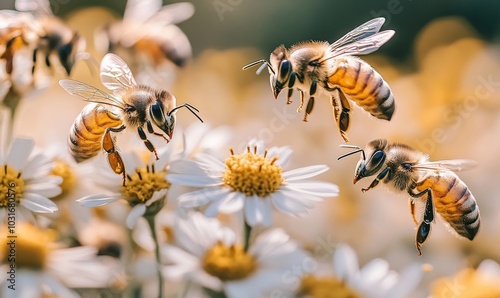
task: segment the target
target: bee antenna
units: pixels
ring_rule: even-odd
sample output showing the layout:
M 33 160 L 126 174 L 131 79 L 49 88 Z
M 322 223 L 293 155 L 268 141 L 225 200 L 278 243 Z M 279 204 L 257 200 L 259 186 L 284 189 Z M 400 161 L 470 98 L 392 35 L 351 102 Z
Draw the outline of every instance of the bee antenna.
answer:
M 341 148 L 357 149 L 356 150 L 342 155 L 337 158 L 337 160 L 339 160 L 346 157 L 357 153 L 360 152 L 362 153 L 363 160 L 366 160 L 366 156 L 364 151 L 361 147 L 353 145 L 340 145 Z
M 177 110 L 183 107 L 187 108 L 190 112 L 198 118 L 199 121 L 203 123 L 203 122 L 202 118 L 198 115 L 199 111 L 197 108 L 192 105 L 188 103 L 184 103 L 174 108 L 166 114 L 169 116 L 170 116 Z
M 243 67 L 242 69 L 245 70 L 256 65 L 261 64 L 261 66 L 257 69 L 256 74 L 260 74 L 266 66 L 267 66 L 270 71 L 274 74 L 275 74 L 274 70 L 273 70 L 271 65 L 268 61 L 264 59 L 260 59 L 260 60 L 255 61 L 248 64 Z

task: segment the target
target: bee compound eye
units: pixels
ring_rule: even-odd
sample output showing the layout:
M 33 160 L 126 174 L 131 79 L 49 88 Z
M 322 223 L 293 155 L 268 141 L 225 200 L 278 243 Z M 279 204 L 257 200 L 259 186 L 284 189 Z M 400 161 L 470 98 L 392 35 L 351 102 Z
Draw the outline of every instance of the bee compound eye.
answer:
M 371 159 L 371 163 L 375 165 L 377 165 L 383 161 L 385 157 L 385 153 L 383 151 L 379 150 L 373 154 L 373 155 Z
M 162 107 L 156 103 L 152 105 L 150 111 L 151 116 L 154 122 L 160 125 L 163 125 L 165 121 L 165 118 Z
M 280 79 L 284 80 L 287 79 L 291 72 L 291 65 L 290 61 L 286 60 L 283 60 L 281 63 L 280 67 L 280 71 L 279 73 Z

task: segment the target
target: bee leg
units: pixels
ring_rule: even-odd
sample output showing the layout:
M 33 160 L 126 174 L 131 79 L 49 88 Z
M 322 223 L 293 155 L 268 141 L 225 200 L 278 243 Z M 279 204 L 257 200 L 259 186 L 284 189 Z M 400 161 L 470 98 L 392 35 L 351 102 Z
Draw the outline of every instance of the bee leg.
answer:
M 312 111 L 314 106 L 315 99 L 313 95 L 316 93 L 317 87 L 317 81 L 313 81 L 310 87 L 309 95 L 310 95 L 306 108 L 306 109 L 303 121 L 306 122 L 307 122 L 307 118 Z
M 331 100 L 331 104 L 333 108 L 334 117 L 340 132 L 341 136 L 345 142 L 350 142 L 346 135 L 348 129 L 350 124 L 350 119 L 349 115 L 350 111 L 350 106 L 348 101 L 344 94 L 337 88 L 332 92 Z
M 293 90 L 294 92 L 293 88 L 289 88 L 291 89 L 288 89 L 287 99 L 286 104 L 291 104 L 292 102 L 291 98 L 293 94 Z
M 288 85 L 289 90 L 288 91 L 286 104 L 291 104 L 292 102 L 291 98 L 293 94 L 293 86 L 294 86 L 297 75 L 295 72 L 292 72 L 289 79 L 288 84 Z
M 155 157 L 157 161 L 159 158 L 156 150 L 152 143 L 149 141 L 142 127 L 139 126 L 138 129 L 138 133 L 142 141 L 143 139 L 144 143 L 149 151 L 155 154 Z
M 167 143 L 169 143 L 170 140 L 166 138 L 163 134 L 155 132 L 151 123 L 149 120 L 146 120 L 146 122 L 147 128 L 149 133 L 154 135 L 162 137 L 166 142 Z
M 409 194 L 413 197 L 419 197 L 427 195 L 426 205 L 425 208 L 423 220 L 420 224 L 417 230 L 416 239 L 416 248 L 419 255 L 422 255 L 421 247 L 428 237 L 430 233 L 431 229 L 431 224 L 434 220 L 434 207 L 433 203 L 431 190 L 429 188 L 415 194 L 410 191 L 409 190 Z
M 410 199 L 409 203 L 411 215 L 412 215 L 412 218 L 416 226 L 417 224 L 418 226 L 418 221 L 416 220 L 415 211 L 415 203 L 413 199 Z
M 117 174 L 121 174 L 123 177 L 123 186 L 125 186 L 126 179 L 126 175 L 125 166 L 123 161 L 120 155 L 116 150 L 115 144 L 110 132 L 119 132 L 124 130 L 126 126 L 122 125 L 121 127 L 117 128 L 109 128 L 105 131 L 102 142 L 102 148 L 106 151 L 109 164 L 113 171 Z
M 299 94 L 300 102 L 299 107 L 297 109 L 297 113 L 300 113 L 303 107 L 304 103 L 304 92 L 301 90 L 299 90 Z
M 362 192 L 365 192 L 372 188 L 373 188 L 378 185 L 378 183 L 382 180 L 389 174 L 390 170 L 390 168 L 388 167 L 381 171 L 367 188 L 362 188 Z

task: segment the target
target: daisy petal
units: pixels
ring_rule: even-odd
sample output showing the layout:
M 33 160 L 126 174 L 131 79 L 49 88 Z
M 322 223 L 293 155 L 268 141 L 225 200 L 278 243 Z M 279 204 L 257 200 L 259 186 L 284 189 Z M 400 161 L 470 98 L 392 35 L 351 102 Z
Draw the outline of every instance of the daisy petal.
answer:
M 80 297 L 77 293 L 71 290 L 63 285 L 58 281 L 48 274 L 44 274 L 43 276 L 42 274 L 43 283 L 49 287 L 54 294 L 58 297 L 76 298 Z
M 96 195 L 89 195 L 77 200 L 77 202 L 81 204 L 84 207 L 95 207 L 102 206 L 114 201 L 118 200 L 121 196 L 120 194 L 114 194 L 110 195 L 102 194 L 98 194 Z
M 305 205 L 297 201 L 284 196 L 281 194 L 277 193 L 272 196 L 272 203 L 275 208 L 280 212 L 288 215 L 297 216 L 303 216 L 307 214 L 307 210 Z
M 189 160 L 178 160 L 170 163 L 170 165 L 169 172 L 179 174 L 205 175 L 204 174 L 204 172 L 196 162 Z
M 242 209 L 244 205 L 244 201 L 246 196 L 244 194 L 237 192 L 230 192 L 225 198 L 223 203 L 220 207 L 220 212 L 228 214 L 236 212 Z
M 139 204 L 135 206 L 132 209 L 129 213 L 126 219 L 126 224 L 129 229 L 133 229 L 134 228 L 136 224 L 138 219 L 145 214 L 146 210 L 146 206 L 143 204 Z
M 255 196 L 250 196 L 245 199 L 245 219 L 249 225 L 253 227 L 259 225 L 269 226 L 272 222 L 272 218 L 271 205 L 269 200 L 265 199 Z
M 226 188 L 205 188 L 193 192 L 187 193 L 183 195 L 178 198 L 178 203 L 180 207 L 187 208 L 193 208 L 201 206 L 213 201 L 222 199 L 230 193 L 230 189 Z
M 13 142 L 10 150 L 8 154 L 6 159 L 6 163 L 18 171 L 22 168 L 27 161 L 33 150 L 35 145 L 34 139 L 22 138 L 16 138 Z
M 423 276 L 422 265 L 420 264 L 412 264 L 406 268 L 400 273 L 398 282 L 386 293 L 385 292 L 384 297 L 391 298 L 403 297 L 407 297 L 411 292 L 412 294 L 419 284 Z
M 315 166 L 311 166 L 300 168 L 283 173 L 283 177 L 287 182 L 301 180 L 316 176 L 327 171 L 329 167 L 325 165 L 313 165 Z
M 216 186 L 221 184 L 220 180 L 210 177 L 206 175 L 181 174 L 169 174 L 166 176 L 166 180 L 173 184 L 177 184 L 186 186 L 199 187 L 203 187 Z
M 198 161 L 202 168 L 210 169 L 208 170 L 212 171 L 224 171 L 226 167 L 226 165 L 215 157 L 211 155 L 201 152 L 196 157 Z
M 60 194 L 61 194 L 62 191 L 60 187 L 56 185 L 48 183 L 39 183 L 35 184 L 25 185 L 25 191 L 35 193 L 49 198 L 54 197 Z
M 42 286 L 39 280 L 41 273 L 31 270 L 24 270 L 19 273 L 16 281 L 19 287 L 15 287 L 14 291 L 5 285 L 4 286 L 3 297 L 8 298 L 6 297 L 25 298 L 29 297 L 38 298 L 42 298 Z M 21 286 L 23 285 L 30 285 L 28 286 Z
M 359 265 L 357 256 L 353 249 L 347 245 L 343 244 L 338 246 L 334 255 L 333 259 L 335 271 L 337 276 L 343 280 L 349 283 L 355 280 L 355 279 L 359 273 Z
M 53 163 L 49 157 L 43 154 L 37 154 L 30 158 L 28 163 L 22 168 L 24 178 L 29 180 L 29 179 L 45 177 L 53 168 Z
M 287 185 L 289 189 L 317 196 L 326 197 L 331 197 L 338 196 L 339 192 L 338 186 L 334 184 L 326 182 L 314 181 L 310 181 L 306 182 L 297 182 L 291 183 Z
M 24 207 L 34 212 L 43 213 L 52 213 L 58 210 L 58 208 L 56 204 L 50 200 L 45 197 L 38 194 L 32 193 L 26 193 L 22 199 L 20 199 L 20 204 Z

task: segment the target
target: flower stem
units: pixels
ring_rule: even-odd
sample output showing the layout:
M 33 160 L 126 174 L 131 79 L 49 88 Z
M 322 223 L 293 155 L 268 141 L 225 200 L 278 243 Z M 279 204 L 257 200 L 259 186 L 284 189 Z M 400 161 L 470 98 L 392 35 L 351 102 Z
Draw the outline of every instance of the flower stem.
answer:
M 248 249 L 250 244 L 250 239 L 252 228 L 246 221 L 245 219 L 244 221 L 244 250 L 245 252 L 249 250 Z
M 11 88 L 5 96 L 3 101 L 3 105 L 10 111 L 10 114 L 8 118 L 7 132 L 6 138 L 7 144 L 11 141 L 13 126 L 18 105 L 21 99 L 21 97 L 16 93 Z
M 152 216 L 145 216 L 146 219 L 148 223 L 155 245 L 155 256 L 157 265 L 158 281 L 158 288 L 159 294 L 158 292 L 158 297 L 161 298 L 163 297 L 164 280 L 161 271 L 161 264 L 160 247 L 157 234 L 156 231 L 155 221 L 155 217 L 154 215 Z

